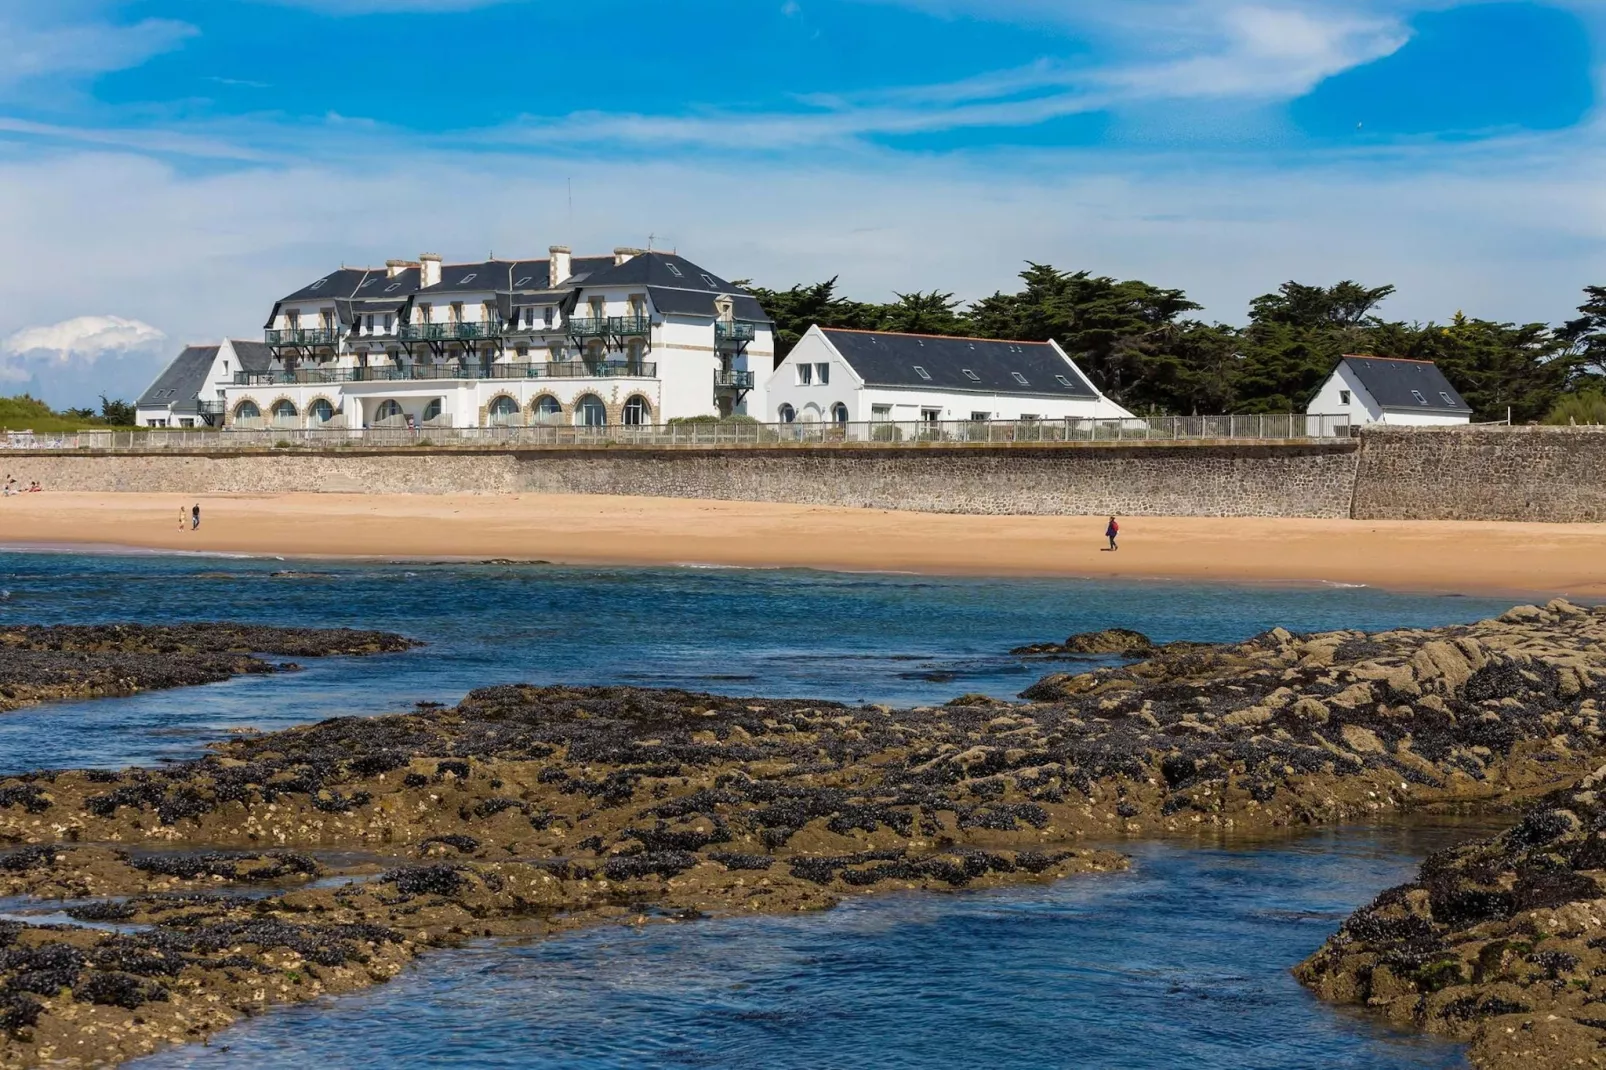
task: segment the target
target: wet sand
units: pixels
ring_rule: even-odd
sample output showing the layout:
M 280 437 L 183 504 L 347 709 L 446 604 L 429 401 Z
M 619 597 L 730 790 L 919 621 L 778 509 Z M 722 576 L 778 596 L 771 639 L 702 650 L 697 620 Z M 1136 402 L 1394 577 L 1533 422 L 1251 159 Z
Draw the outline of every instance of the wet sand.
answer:
M 1104 517 L 971 516 L 764 503 L 594 496 L 365 495 L 353 494 L 216 495 L 42 493 L 0 500 L 0 545 L 74 545 L 307 557 L 507 559 L 589 564 L 784 567 L 953 574 L 1029 575 L 1229 582 L 1361 584 L 1400 589 L 1606 597 L 1606 525 L 1363 521 L 1254 518 L 1123 518 L 1119 552 L 1104 551 Z M 199 501 L 204 521 L 200 531 L 178 530 L 178 513 Z

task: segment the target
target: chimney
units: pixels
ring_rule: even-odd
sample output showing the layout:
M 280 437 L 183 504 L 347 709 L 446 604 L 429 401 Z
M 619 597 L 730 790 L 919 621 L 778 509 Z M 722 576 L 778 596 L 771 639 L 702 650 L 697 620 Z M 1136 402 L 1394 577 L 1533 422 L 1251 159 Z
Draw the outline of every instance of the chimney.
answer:
M 614 260 L 615 266 L 622 265 L 635 256 L 639 255 L 644 251 L 640 249 L 628 247 L 616 247 L 614 250 Z
M 409 261 L 398 259 L 390 259 L 385 262 L 387 273 L 387 277 L 394 278 L 409 268 L 415 268 L 420 266 L 419 261 Z
M 549 285 L 554 287 L 562 285 L 572 276 L 572 269 L 571 248 L 564 246 L 551 246 L 549 250 L 550 259 L 549 264 Z
M 419 258 L 421 267 L 421 287 L 433 286 L 440 283 L 442 258 L 440 254 L 428 253 L 422 253 Z

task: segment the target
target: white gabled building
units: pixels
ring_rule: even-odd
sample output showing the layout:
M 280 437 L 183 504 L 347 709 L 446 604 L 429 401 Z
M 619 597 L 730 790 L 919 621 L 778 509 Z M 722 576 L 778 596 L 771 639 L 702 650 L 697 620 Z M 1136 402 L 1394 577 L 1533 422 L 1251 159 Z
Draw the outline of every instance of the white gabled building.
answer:
M 758 418 L 766 422 L 901 422 L 1058 420 L 1072 418 L 1120 419 L 1133 415 L 1101 393 L 1056 343 L 1006 341 L 823 328 L 812 326 L 769 378 L 765 396 L 769 408 Z
M 227 408 L 226 393 L 236 374 L 264 372 L 269 369 L 273 354 L 265 343 L 226 339 L 219 345 L 187 346 L 136 401 L 136 425 L 145 427 L 197 428 L 221 426 Z
M 618 248 L 610 257 L 574 257 L 566 247 L 553 246 L 547 259 L 446 264 L 433 253 L 375 268 L 342 268 L 277 301 L 264 329 L 264 360 L 236 361 L 227 370 L 215 359 L 199 392 L 219 411 L 223 427 L 242 429 L 519 426 L 558 422 L 591 426 L 661 424 L 673 418 L 758 412 L 764 407 L 761 381 L 773 367 L 773 327 L 757 301 L 744 290 L 675 254 Z M 203 360 L 191 347 L 164 374 L 192 378 Z M 150 420 L 166 419 L 153 403 Z
M 1368 356 L 1344 356 L 1306 408 L 1309 415 L 1348 415 L 1352 426 L 1377 423 L 1397 425 L 1434 426 L 1464 425 L 1470 422 L 1473 411 L 1434 363 L 1426 361 Z

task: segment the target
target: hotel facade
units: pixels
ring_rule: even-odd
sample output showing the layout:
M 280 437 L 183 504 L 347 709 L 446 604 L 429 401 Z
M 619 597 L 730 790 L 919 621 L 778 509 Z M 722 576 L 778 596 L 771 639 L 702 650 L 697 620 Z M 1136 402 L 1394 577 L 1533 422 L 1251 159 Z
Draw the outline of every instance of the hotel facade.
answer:
M 774 365 L 773 326 L 756 300 L 743 289 L 674 254 L 619 248 L 610 256 L 574 257 L 566 247 L 553 246 L 545 259 L 446 264 L 435 254 L 388 262 L 383 268 L 341 268 L 275 302 L 260 343 L 226 343 L 210 360 L 189 348 L 138 401 L 137 420 L 143 426 L 209 426 L 243 430 L 298 429 L 654 425 L 679 417 L 762 414 L 767 410 L 763 391 Z

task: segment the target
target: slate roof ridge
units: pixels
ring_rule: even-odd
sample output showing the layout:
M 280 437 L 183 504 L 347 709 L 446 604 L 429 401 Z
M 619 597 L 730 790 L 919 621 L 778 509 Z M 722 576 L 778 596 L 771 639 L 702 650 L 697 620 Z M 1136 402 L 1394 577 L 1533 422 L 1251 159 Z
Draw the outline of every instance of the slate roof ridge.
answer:
M 1436 365 L 1435 361 L 1415 358 L 1387 357 L 1365 354 L 1344 354 L 1341 359 L 1346 360 L 1365 360 L 1386 361 L 1398 363 L 1406 363 Z
M 1018 339 L 1003 339 L 978 336 L 937 334 L 914 332 L 905 332 L 820 326 L 821 332 L 832 332 L 899 337 L 927 338 L 957 341 L 986 342 L 995 344 L 1048 346 L 1053 345 L 1053 341 L 1033 341 Z

